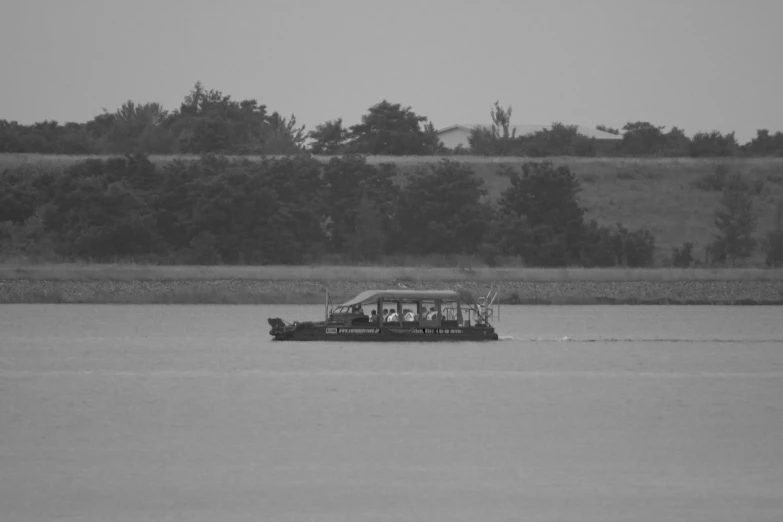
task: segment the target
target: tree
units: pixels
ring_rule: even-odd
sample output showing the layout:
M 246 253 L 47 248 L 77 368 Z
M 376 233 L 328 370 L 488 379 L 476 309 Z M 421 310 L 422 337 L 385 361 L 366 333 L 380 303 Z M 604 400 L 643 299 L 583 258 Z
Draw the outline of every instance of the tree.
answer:
M 304 126 L 297 127 L 295 117 L 287 119 L 276 113 L 268 115 L 265 105 L 261 105 L 254 99 L 237 101 L 217 90 L 208 90 L 198 81 L 191 91 L 184 99 L 178 111 L 174 111 L 166 120 L 165 127 L 174 141 L 178 150 L 197 154 L 212 153 L 253 154 L 294 154 L 300 151 L 304 142 Z
M 35 173 L 29 169 L 0 171 L 0 222 L 9 221 L 16 224 L 20 224 L 33 215 L 39 202 L 39 196 L 33 184 Z
M 331 158 L 324 168 L 323 172 L 325 209 L 327 223 L 325 227 L 330 240 L 332 252 L 340 254 L 356 252 L 356 244 L 351 242 L 359 230 L 367 230 L 364 221 L 369 218 L 361 205 L 368 201 L 378 213 L 371 216 L 372 220 L 377 221 L 375 236 L 382 239 L 381 244 L 385 250 L 386 238 L 393 234 L 394 226 L 394 217 L 399 189 L 393 181 L 397 173 L 394 165 L 370 165 L 363 156 L 355 155 Z
M 353 234 L 347 240 L 347 252 L 353 260 L 376 262 L 384 252 L 386 237 L 382 224 L 381 213 L 371 198 L 363 193 L 357 210 Z
M 493 108 L 490 112 L 490 115 L 493 122 L 492 129 L 492 133 L 494 137 L 500 140 L 506 140 L 513 139 L 516 135 L 516 129 L 514 128 L 510 134 L 509 129 L 511 120 L 512 108 L 510 105 L 507 109 L 505 109 L 499 105 L 499 101 L 496 101 Z
M 490 112 L 493 124 L 489 126 L 477 126 L 472 129 L 468 138 L 468 143 L 473 154 L 488 155 L 511 155 L 519 152 L 518 141 L 516 137 L 516 129 L 511 127 L 512 106 L 504 109 L 497 100 Z
M 396 219 L 399 229 L 394 246 L 396 251 L 414 254 L 474 254 L 483 240 L 490 215 L 489 209 L 481 200 L 486 194 L 483 180 L 477 177 L 468 164 L 447 160 L 443 160 L 426 168 L 418 168 L 408 176 L 408 181 L 400 193 Z
M 775 228 L 767 232 L 762 242 L 762 249 L 766 255 L 765 261 L 768 267 L 779 267 L 783 266 L 783 201 L 778 201 L 776 208 L 776 217 Z
M 306 262 L 308 256 L 316 256 L 322 252 L 325 240 L 321 225 L 324 211 L 322 182 L 320 176 L 320 165 L 316 160 L 300 156 L 293 156 L 277 159 L 268 158 L 260 162 L 247 161 L 233 162 L 221 157 L 206 156 L 197 163 L 181 164 L 180 168 L 191 172 L 171 172 L 170 191 L 178 190 L 176 183 L 186 181 L 185 190 L 169 198 L 164 204 L 172 211 L 165 224 L 165 230 L 180 239 L 176 241 L 187 262 L 200 262 L 206 258 L 225 263 L 274 263 L 293 264 Z
M 163 127 L 169 114 L 159 103 L 152 103 L 138 104 L 129 99 L 116 111 L 103 121 L 111 122 L 104 135 L 106 152 L 127 154 L 139 152 L 163 154 L 173 152 L 173 140 L 167 131 Z M 105 116 L 109 116 L 109 112 L 104 112 Z M 94 122 L 99 125 L 97 117 Z
M 321 155 L 331 155 L 339 153 L 343 147 L 349 135 L 348 130 L 343 127 L 342 122 L 342 117 L 337 119 L 328 121 L 322 124 L 317 125 L 315 129 L 308 134 L 309 138 L 315 141 L 310 145 L 311 153 Z
M 154 226 L 154 215 L 146 202 L 124 181 L 110 182 L 102 177 L 91 177 L 74 180 L 75 186 L 72 191 L 57 198 L 43 216 L 45 227 L 59 238 L 59 250 L 62 255 L 105 261 L 159 253 L 162 246 Z
M 745 151 L 752 156 L 783 156 L 783 132 L 778 131 L 773 136 L 768 129 L 760 129 L 756 131 L 758 135 L 744 146 Z
M 581 251 L 581 259 L 583 266 L 592 267 L 605 267 L 616 266 L 637 267 L 652 265 L 655 249 L 655 240 L 649 229 L 629 230 L 620 223 L 616 223 L 613 227 L 599 226 L 594 219 L 585 228 Z
M 505 253 L 513 255 L 522 255 L 527 263 L 538 266 L 562 266 L 579 261 L 581 245 L 583 238 L 584 210 L 578 203 L 577 196 L 581 188 L 578 180 L 567 166 L 556 167 L 550 162 L 528 162 L 522 165 L 522 176 L 516 171 L 501 167 L 500 174 L 510 177 L 511 186 L 501 194 L 498 204 L 501 220 L 501 228 L 510 229 L 509 223 L 519 222 L 519 218 L 523 217 L 531 232 L 525 232 L 530 238 L 527 249 L 520 251 L 520 242 L 511 242 L 517 245 L 515 251 Z
M 684 242 L 681 247 L 673 247 L 672 250 L 671 262 L 674 267 L 683 268 L 687 268 L 693 265 L 694 259 L 692 255 L 693 249 L 693 243 L 689 242 Z
M 753 198 L 743 187 L 744 182 L 739 174 L 733 174 L 724 189 L 720 207 L 715 214 L 715 224 L 719 231 L 710 247 L 710 251 L 715 261 L 722 262 L 729 259 L 734 267 L 737 260 L 749 257 L 756 248 L 756 240 L 752 237 L 757 225 L 758 219 L 752 209 Z
M 584 243 L 581 250 L 581 261 L 583 266 L 590 267 L 610 267 L 622 264 L 621 255 L 622 246 L 620 237 L 611 228 L 598 225 L 597 220 L 592 220 L 585 226 L 584 239 Z
M 689 153 L 691 157 L 712 157 L 733 156 L 737 154 L 740 149 L 733 132 L 724 135 L 718 131 L 713 131 L 709 132 L 699 132 L 694 135 L 691 141 L 689 149 Z
M 300 247 L 287 226 L 281 226 L 279 221 L 290 215 L 290 210 L 285 211 L 273 182 L 269 178 L 269 172 L 264 165 L 233 165 L 227 162 L 208 159 L 213 164 L 208 165 L 210 172 L 202 172 L 187 186 L 188 206 L 175 214 L 175 221 L 179 223 L 178 231 L 185 241 L 179 241 L 182 260 L 188 263 L 259 263 L 297 261 L 301 259 Z
M 554 156 L 595 156 L 595 140 L 579 133 L 577 125 L 565 125 L 559 122 L 554 122 L 549 129 L 543 129 L 521 139 L 524 149 L 528 155 L 535 157 Z
M 601 124 L 600 124 L 596 126 L 596 129 L 609 133 L 609 134 L 620 135 L 620 131 L 617 129 Z
M 325 188 L 325 199 L 328 223 L 327 228 L 332 249 L 336 253 L 345 253 L 350 239 L 355 232 L 357 219 L 358 208 L 365 193 L 364 186 L 365 179 L 373 169 L 362 156 L 346 156 L 341 158 L 331 158 L 328 164 L 324 168 L 323 177 Z
M 47 235 L 40 216 L 42 210 L 38 209 L 35 214 L 20 224 L 8 221 L 0 223 L 0 256 L 8 253 L 16 259 L 23 257 L 28 259 L 33 258 L 39 258 L 50 262 L 54 256 L 54 250 L 51 239 Z
M 367 114 L 363 115 L 361 123 L 350 127 L 350 140 L 349 151 L 355 153 L 379 155 L 423 155 L 434 154 L 441 150 L 442 146 L 432 126 L 421 125 L 428 121 L 427 117 L 415 114 L 410 107 L 403 107 L 399 104 L 393 104 L 385 100 L 371 107 Z
M 689 152 L 691 144 L 691 140 L 685 134 L 683 130 L 675 126 L 674 126 L 664 135 L 664 139 L 661 151 L 661 154 L 668 157 L 678 157 L 687 156 Z
M 304 126 L 297 127 L 296 117 L 292 114 L 288 120 L 275 111 L 269 117 L 267 122 L 268 124 L 264 142 L 261 148 L 262 154 L 295 154 L 303 151 L 305 139 Z
M 478 125 L 471 128 L 467 139 L 470 153 L 476 155 L 493 156 L 500 155 L 500 148 L 497 140 L 493 133 L 491 128 L 486 126 Z
M 620 257 L 624 266 L 633 267 L 640 267 L 650 265 L 653 259 L 653 255 L 655 251 L 655 238 L 649 230 L 645 229 L 641 229 L 633 231 L 629 230 L 621 224 L 617 222 L 616 227 L 616 233 L 619 237 L 620 247 Z
M 638 122 L 628 122 L 623 128 L 624 131 L 622 145 L 622 149 L 624 153 L 632 155 L 654 155 L 659 153 L 664 146 L 666 139 L 663 133 L 664 126 L 655 126 L 648 122 L 636 121 Z
M 89 258 L 105 261 L 113 260 L 118 257 L 125 258 L 164 254 L 167 248 L 156 228 L 155 210 L 152 204 L 161 180 L 155 175 L 155 166 L 144 157 L 111 158 L 105 161 L 91 160 L 76 164 L 62 172 L 51 181 L 51 189 L 41 206 L 42 210 L 36 214 L 41 220 L 58 253 L 66 257 Z

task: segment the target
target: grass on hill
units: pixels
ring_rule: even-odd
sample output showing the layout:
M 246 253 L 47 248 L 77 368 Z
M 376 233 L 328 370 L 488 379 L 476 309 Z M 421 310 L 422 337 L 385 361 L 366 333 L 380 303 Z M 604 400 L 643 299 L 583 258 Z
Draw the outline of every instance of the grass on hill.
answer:
M 587 211 L 587 218 L 596 220 L 603 225 L 612 225 L 618 222 L 631 229 L 649 228 L 656 238 L 657 246 L 656 263 L 662 265 L 671 254 L 671 248 L 688 241 L 694 244 L 694 256 L 703 259 L 704 249 L 716 232 L 712 217 L 719 204 L 720 193 L 704 191 L 693 185 L 701 179 L 714 173 L 719 164 L 727 167 L 730 173 L 741 172 L 750 183 L 763 182 L 761 193 L 755 198 L 754 207 L 759 216 L 758 238 L 773 227 L 776 203 L 783 200 L 783 158 L 604 158 L 554 157 L 545 159 L 557 165 L 566 165 L 577 175 L 583 186 L 580 198 Z M 519 165 L 532 158 L 450 156 L 453 160 L 469 163 L 484 181 L 491 199 L 495 199 L 509 184 L 507 179 L 496 174 L 497 166 L 501 164 Z M 0 154 L 0 170 L 25 165 L 38 168 L 61 168 L 89 158 L 106 158 L 101 156 L 77 156 L 30 154 Z M 443 157 L 402 156 L 368 156 L 367 161 L 374 164 L 396 163 L 402 175 L 420 166 L 440 161 Z M 192 160 L 199 158 L 193 154 L 172 156 L 149 156 L 153 162 L 164 164 L 175 159 Z M 748 263 L 762 266 L 763 256 L 758 252 Z M 257 162 L 261 156 L 242 156 Z M 321 161 L 328 161 L 329 157 L 315 157 Z

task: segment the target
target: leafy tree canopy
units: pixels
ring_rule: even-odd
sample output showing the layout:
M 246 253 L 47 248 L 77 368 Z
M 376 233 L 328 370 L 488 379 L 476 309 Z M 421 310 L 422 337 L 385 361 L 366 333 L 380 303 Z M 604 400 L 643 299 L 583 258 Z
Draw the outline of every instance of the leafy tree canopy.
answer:
M 413 112 L 410 107 L 403 107 L 399 104 L 393 104 L 385 100 L 371 107 L 366 114 L 362 116 L 362 122 L 350 128 L 350 151 L 356 153 L 383 155 L 419 155 L 434 154 L 442 148 L 433 125 L 427 122 L 428 118 L 424 116 L 420 116 Z

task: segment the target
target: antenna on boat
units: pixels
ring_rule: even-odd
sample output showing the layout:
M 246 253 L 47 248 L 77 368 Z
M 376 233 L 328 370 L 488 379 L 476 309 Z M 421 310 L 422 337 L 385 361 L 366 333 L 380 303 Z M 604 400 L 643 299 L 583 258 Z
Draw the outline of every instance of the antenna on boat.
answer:
M 490 288 L 486 296 L 482 296 L 474 297 L 473 295 L 461 290 L 460 294 L 467 305 L 469 311 L 475 314 L 479 322 L 488 325 L 491 318 L 500 320 L 500 302 L 499 298 L 500 286 L 496 286 L 491 282 Z M 495 315 L 495 307 L 497 307 L 497 312 Z
M 490 289 L 485 299 L 486 305 L 486 309 L 492 310 L 495 304 L 495 300 L 497 299 L 497 319 L 500 320 L 500 300 L 498 298 L 500 287 L 495 288 L 493 284 L 490 284 Z M 487 314 L 487 319 L 491 314 L 491 313 Z

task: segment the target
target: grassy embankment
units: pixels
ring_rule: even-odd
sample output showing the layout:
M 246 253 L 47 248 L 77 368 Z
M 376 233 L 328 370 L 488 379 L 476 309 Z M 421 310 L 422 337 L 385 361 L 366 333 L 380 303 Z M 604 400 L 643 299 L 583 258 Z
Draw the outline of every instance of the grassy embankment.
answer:
M 675 158 L 590 158 L 556 157 L 547 159 L 558 165 L 567 165 L 579 178 L 583 187 L 580 197 L 587 210 L 587 218 L 609 225 L 619 222 L 629 228 L 647 227 L 655 235 L 658 247 L 656 262 L 661 266 L 673 248 L 688 240 L 695 245 L 694 253 L 698 258 L 704 255 L 704 248 L 716 232 L 712 216 L 719 205 L 720 194 L 699 189 L 693 185 L 703 177 L 713 173 L 718 165 L 724 165 L 732 172 L 740 172 L 752 183 L 761 180 L 764 184 L 761 194 L 755 198 L 754 207 L 759 216 L 758 238 L 773 227 L 776 203 L 783 200 L 783 158 L 727 158 L 705 159 Z M 496 172 L 498 164 L 519 165 L 528 158 L 490 158 L 470 156 L 453 156 L 454 160 L 470 163 L 485 183 L 491 198 L 495 198 L 510 184 L 506 178 L 498 176 Z M 29 154 L 0 154 L 0 170 L 24 165 L 40 168 L 61 168 L 91 157 Z M 440 161 L 441 157 L 408 157 L 370 156 L 369 163 L 396 163 L 402 174 L 424 164 Z M 150 156 L 151 160 L 163 165 L 175 159 L 192 160 L 197 156 Z M 763 266 L 763 255 L 759 252 L 748 262 L 755 266 Z M 247 156 L 252 160 L 259 160 L 254 156 Z M 324 162 L 329 157 L 318 157 Z
M 64 264 L 60 265 L 0 265 L 0 303 L 94 303 L 263 304 L 280 303 L 317 304 L 323 302 L 325 288 L 339 302 L 367 289 L 405 286 L 411 288 L 452 288 L 483 295 L 491 284 L 501 285 L 501 299 L 506 303 L 577 304 L 670 303 L 715 304 L 783 304 L 783 270 L 743 269 L 599 269 L 478 268 L 474 269 L 417 267 L 279 266 L 161 266 Z
M 423 282 L 465 282 L 498 283 L 514 281 L 539 282 L 664 282 L 689 281 L 783 281 L 783 270 L 748 268 L 695 269 L 615 268 L 457 268 L 352 266 L 165 266 L 121 264 L 65 264 L 19 265 L 0 265 L 0 280 L 100 281 L 206 281 L 229 280 L 247 281 L 384 282 L 416 283 Z

